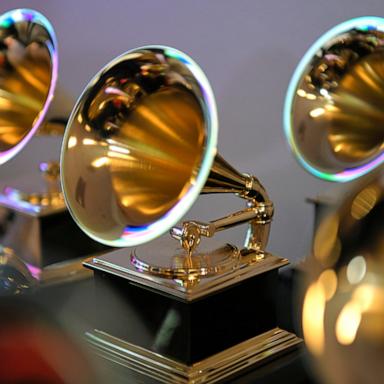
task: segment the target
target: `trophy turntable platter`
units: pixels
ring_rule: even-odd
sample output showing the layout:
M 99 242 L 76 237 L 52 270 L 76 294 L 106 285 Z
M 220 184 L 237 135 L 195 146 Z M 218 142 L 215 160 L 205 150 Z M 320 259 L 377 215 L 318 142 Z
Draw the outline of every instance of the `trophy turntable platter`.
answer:
M 275 310 L 279 268 L 289 262 L 265 251 L 274 208 L 265 189 L 255 176 L 238 172 L 219 155 L 216 148 L 218 125 L 215 100 L 209 82 L 197 64 L 183 52 L 164 46 L 146 46 L 128 52 L 111 61 L 92 79 L 73 109 L 64 136 L 61 160 L 61 175 L 64 195 L 71 214 L 82 229 L 92 238 L 104 244 L 122 249 L 88 260 L 84 265 L 94 271 L 98 313 L 94 330 L 86 333 L 90 343 L 101 356 L 158 381 L 168 383 L 211 383 L 224 380 L 299 346 L 301 339 L 278 327 Z M 245 209 L 208 222 L 186 221 L 177 225 L 201 193 L 233 193 L 246 201 Z M 245 245 L 241 247 L 229 244 L 212 244 L 215 233 L 248 222 Z

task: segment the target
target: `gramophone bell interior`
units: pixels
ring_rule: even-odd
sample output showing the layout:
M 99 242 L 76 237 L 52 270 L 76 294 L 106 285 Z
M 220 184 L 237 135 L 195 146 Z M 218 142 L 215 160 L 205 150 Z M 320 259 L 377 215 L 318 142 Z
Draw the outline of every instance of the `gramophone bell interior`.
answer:
M 384 21 L 380 18 L 369 17 L 353 19 L 335 27 L 324 35 L 308 50 L 295 71 L 288 89 L 284 112 L 284 125 L 288 141 L 294 153 L 305 169 L 317 176 L 330 181 L 346 181 L 354 179 L 368 172 L 382 163 L 384 159 L 384 27 Z
M 115 246 L 129 246 L 146 242 L 169 230 L 186 212 L 199 194 L 206 180 L 216 153 L 217 129 L 216 111 L 212 92 L 202 71 L 188 56 L 172 48 L 156 46 L 139 48 L 124 54 L 111 62 L 90 82 L 71 114 L 64 137 L 61 160 L 62 184 L 69 208 L 78 224 L 88 235 L 105 244 Z
M 36 132 L 42 123 L 52 99 L 57 77 L 58 63 L 56 38 L 50 23 L 44 16 L 35 11 L 27 9 L 16 9 L 0 16 L 0 164 L 4 163 L 19 152 Z

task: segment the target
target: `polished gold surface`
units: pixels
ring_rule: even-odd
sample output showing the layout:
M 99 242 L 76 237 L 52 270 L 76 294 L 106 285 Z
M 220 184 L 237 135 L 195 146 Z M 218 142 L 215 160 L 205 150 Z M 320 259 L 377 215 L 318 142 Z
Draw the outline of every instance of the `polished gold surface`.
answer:
M 0 155 L 4 162 L 21 149 L 41 123 L 51 99 L 53 89 L 55 85 L 57 73 L 57 62 L 56 41 L 50 26 L 43 16 L 34 11 L 28 10 L 13 10 L 1 16 L 0 25 Z
M 43 179 L 33 183 L 31 183 L 23 188 L 16 187 L 14 183 L 13 186 L 6 186 L 0 194 L 0 204 L 8 208 L 12 207 L 27 213 L 51 213 L 61 211 L 66 209 L 64 198 L 60 184 L 60 176 L 59 163 L 52 161 L 50 162 L 41 162 L 39 166 L 42 178 Z M 35 188 L 31 186 L 35 184 Z
M 243 264 L 253 264 L 253 262 L 262 260 L 266 254 L 265 249 L 269 236 L 270 226 L 274 212 L 273 204 L 269 199 L 265 189 L 255 177 L 245 174 L 241 174 L 234 169 L 218 155 L 216 155 L 209 177 L 201 193 L 233 193 L 247 200 L 247 208 L 206 223 L 194 221 L 183 222 L 182 227 L 173 227 L 170 232 L 171 236 L 179 242 L 186 260 L 193 264 L 194 257 L 198 255 L 197 260 L 202 257 L 206 260 L 202 267 L 181 269 L 174 266 L 171 273 L 168 268 L 158 266 L 154 268 L 144 267 L 146 271 L 159 276 L 179 276 L 178 280 L 183 284 L 195 286 L 202 277 L 223 273 L 236 269 Z M 235 251 L 223 253 L 218 250 L 214 251 L 203 250 L 199 247 L 202 237 L 211 238 L 218 232 L 245 223 L 249 223 L 244 246 L 239 253 L 236 247 L 230 245 L 226 247 L 232 247 Z M 148 259 L 148 255 L 145 250 L 140 249 L 140 256 L 135 255 L 134 259 L 137 265 L 148 265 L 141 257 L 141 254 Z M 207 268 L 207 261 L 210 268 Z
M 30 9 L 16 9 L 0 15 L 0 163 L 4 163 L 13 157 L 27 144 L 34 134 L 43 135 L 62 135 L 64 131 L 66 120 L 65 114 L 68 113 L 69 98 L 63 91 L 57 96 L 56 84 L 58 68 L 57 46 L 56 39 L 52 26 L 46 18 L 38 12 Z M 12 183 L 1 192 L 1 200 L 6 202 L 7 206 L 13 205 L 29 211 L 53 209 L 62 210 L 65 205 L 59 182 L 59 164 L 41 162 L 40 167 L 43 177 L 34 190 L 19 188 Z M 55 93 L 55 105 L 51 104 Z
M 223 159 L 220 155 L 216 155 L 210 173 L 201 193 L 233 193 L 247 201 L 247 208 L 218 219 L 205 223 L 194 221 L 184 222 L 182 228 L 175 227 L 171 229 L 171 236 L 180 242 L 184 249 L 191 253 L 200 245 L 201 237 L 212 237 L 217 232 L 245 223 L 249 223 L 248 229 L 245 241 L 245 248 L 252 250 L 262 255 L 268 242 L 270 226 L 274 212 L 273 204 L 269 199 L 267 192 L 256 177 L 246 174 L 241 174 Z
M 125 233 L 143 230 L 169 213 L 182 200 L 192 187 L 201 164 L 207 142 L 203 105 L 199 98 L 202 92 L 188 68 L 176 59 L 166 56 L 162 49 L 143 48 L 126 54 L 97 75 L 74 110 L 67 129 L 62 154 L 63 183 L 68 204 L 75 218 L 82 228 L 101 241 L 112 242 L 119 239 Z
M 285 123 L 288 139 L 294 152 L 307 170 L 327 180 L 346 181 L 362 175 L 382 163 L 384 142 L 384 33 L 381 27 L 384 23 L 377 19 L 362 18 L 347 22 L 331 30 L 312 47 L 302 61 L 296 71 L 287 96 Z
M 164 278 L 173 279 L 179 284 L 187 289 L 192 289 L 200 283 L 200 279 L 231 271 L 239 266 L 241 259 L 241 253 L 237 248 L 229 244 L 213 249 L 203 250 L 199 249 L 199 252 L 189 253 L 182 247 L 176 248 L 171 248 L 168 246 L 170 242 L 168 238 L 166 242 L 158 242 L 155 240 L 147 245 L 143 245 L 137 249 L 134 249 L 131 255 L 131 263 L 137 270 Z M 165 261 L 169 259 L 168 266 Z M 158 265 L 155 260 L 160 260 Z M 156 243 L 154 248 L 152 243 Z
M 135 251 L 131 260 L 139 270 L 162 277 L 167 276 L 181 281 L 181 284 L 192 285 L 202 277 L 236 268 L 240 253 L 230 252 L 231 256 L 219 257 L 217 253 L 200 251 L 198 246 L 202 237 L 212 237 L 217 232 L 244 223 L 250 223 L 244 247 L 255 254 L 254 259 L 262 259 L 267 242 L 273 213 L 273 205 L 264 189 L 256 177 L 238 172 L 216 153 L 217 118 L 213 95 L 207 80 L 197 65 L 186 54 L 168 47 L 150 46 L 130 51 L 115 59 L 99 72 L 90 83 L 77 103 L 71 116 L 65 134 L 61 156 L 62 184 L 67 204 L 75 220 L 84 231 L 93 238 L 105 244 L 115 246 L 135 246 L 154 239 L 171 229 L 171 235 L 182 245 L 185 258 L 181 266 L 170 266 L 167 259 L 163 264 L 151 263 L 144 250 Z M 186 213 L 200 193 L 233 193 L 246 200 L 247 205 L 245 209 L 207 223 L 192 221 L 183 223 L 181 228 L 173 227 Z M 202 257 L 209 257 L 210 261 L 196 268 Z
M 29 141 L 35 133 L 42 135 L 63 135 L 66 120 L 59 114 L 66 109 L 68 102 L 62 98 L 58 100 L 61 105 L 58 109 L 52 108 L 52 100 L 56 85 L 58 66 L 56 39 L 51 25 L 45 17 L 36 11 L 28 9 L 16 9 L 0 15 L 0 159 L 0 163 L 4 163 L 17 154 Z M 13 185 L 7 186 L 2 192 L 2 200 L 9 200 L 11 205 L 18 205 L 22 208 L 32 207 L 32 210 L 49 207 L 60 209 L 64 208 L 64 200 L 60 189 L 58 172 L 59 166 L 42 162 L 40 167 L 43 174 L 41 185 L 35 190 L 31 191 L 20 189 Z
M 150 268 L 155 267 L 161 267 L 154 273 L 145 273 L 133 263 L 129 262 L 129 254 L 126 249 L 119 249 L 106 254 L 90 258 L 83 264 L 87 267 L 117 276 L 132 282 L 183 300 L 187 302 L 191 302 L 219 292 L 231 287 L 234 283 L 238 284 L 251 278 L 280 268 L 289 264 L 288 260 L 265 252 L 260 259 L 259 253 L 242 249 L 239 257 L 238 252 L 228 253 L 228 250 L 234 246 L 219 247 L 210 243 L 207 247 L 208 251 L 203 252 L 200 256 L 204 261 L 205 265 L 209 265 L 209 269 L 224 267 L 219 273 L 208 273 L 204 274 L 197 270 L 190 276 L 180 269 L 180 264 L 184 262 L 175 255 L 179 255 L 184 251 L 179 247 L 175 247 L 176 244 L 164 236 L 147 244 L 145 248 L 139 247 L 131 252 L 131 255 L 138 258 Z M 178 279 L 170 279 L 165 273 L 178 272 Z M 214 256 L 213 260 L 208 259 L 208 253 Z M 213 253 L 212 250 L 219 250 L 218 254 Z M 177 270 L 172 270 L 176 263 Z M 218 258 L 220 263 L 215 265 Z M 220 255 L 224 257 L 220 261 Z
M 259 366 L 297 347 L 301 343 L 301 339 L 289 332 L 275 328 L 210 357 L 191 365 L 186 365 L 161 355 L 119 339 L 99 330 L 94 330 L 86 334 L 88 341 L 98 354 L 104 358 L 127 368 L 138 372 L 160 383 L 173 384 L 211 384 L 228 380 L 243 370 Z
M 36 119 L 42 110 L 46 101 L 51 81 L 51 60 L 50 53 L 46 46 L 38 43 L 41 39 L 50 41 L 47 32 L 40 26 L 30 27 L 27 22 L 15 24 L 16 34 L 1 30 L 1 45 L 6 47 L 6 51 L 2 50 L 0 58 L 1 67 L 0 72 L 0 106 L 1 110 L 0 131 L 0 151 L 6 151 L 21 141 L 33 126 Z M 33 36 L 29 35 L 28 30 L 33 30 Z

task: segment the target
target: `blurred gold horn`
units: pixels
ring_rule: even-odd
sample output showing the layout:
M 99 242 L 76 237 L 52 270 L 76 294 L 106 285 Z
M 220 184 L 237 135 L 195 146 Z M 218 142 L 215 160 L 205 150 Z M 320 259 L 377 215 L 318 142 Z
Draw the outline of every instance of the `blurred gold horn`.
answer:
M 326 33 L 309 49 L 299 64 L 291 80 L 286 97 L 284 112 L 284 123 L 287 139 L 293 152 L 305 169 L 323 179 L 333 181 L 349 181 L 369 172 L 369 171 L 382 164 L 384 157 L 384 24 L 383 18 L 365 17 L 351 20 L 337 26 Z
M 133 246 L 147 242 L 170 230 L 185 214 L 201 193 L 234 193 L 247 200 L 247 208 L 224 218 L 207 223 L 185 222 L 182 228 L 173 228 L 171 233 L 191 255 L 199 243 L 201 236 L 212 237 L 215 232 L 246 222 L 251 223 L 246 242 L 246 249 L 263 254 L 268 237 L 269 227 L 273 213 L 273 205 L 264 189 L 255 177 L 237 172 L 216 153 L 218 122 L 213 94 L 207 79 L 195 62 L 183 53 L 172 48 L 159 46 L 149 46 L 130 51 L 115 59 L 97 74 L 86 88 L 71 114 L 64 137 L 61 157 L 62 185 L 67 204 L 75 220 L 84 231 L 95 240 L 111 246 Z
M 54 94 L 57 78 L 58 62 L 56 38 L 52 27 L 48 20 L 41 14 L 33 10 L 27 9 L 15 9 L 0 16 L 0 150 L 0 163 L 4 163 L 17 154 L 44 123 Z M 50 132 L 50 128 L 45 131 Z
M 14 157 L 30 140 L 35 134 L 42 135 L 62 135 L 72 105 L 67 95 L 58 92 L 56 85 L 58 72 L 58 58 L 56 37 L 51 24 L 43 15 L 36 11 L 29 9 L 14 9 L 0 16 L 0 165 Z M 40 170 L 44 175 L 47 185 L 43 186 L 44 191 L 21 191 L 17 188 L 7 187 L 4 191 L 6 198 L 20 200 L 33 204 L 48 203 L 56 203 L 65 207 L 60 190 L 58 177 L 54 179 L 51 170 L 58 166 L 51 163 L 42 163 Z M 55 103 L 52 102 L 55 95 Z

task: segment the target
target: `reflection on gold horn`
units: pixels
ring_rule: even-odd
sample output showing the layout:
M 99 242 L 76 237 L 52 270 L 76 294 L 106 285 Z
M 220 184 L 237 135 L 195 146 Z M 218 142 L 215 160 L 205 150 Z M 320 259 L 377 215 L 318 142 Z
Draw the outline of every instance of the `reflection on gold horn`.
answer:
M 57 45 L 55 35 L 51 26 L 47 19 L 36 11 L 25 9 L 16 9 L 0 16 L 0 164 L 4 163 L 13 157 L 27 144 L 34 134 L 45 135 L 62 135 L 66 124 L 65 111 L 68 101 L 61 99 L 59 110 L 52 105 L 53 95 L 57 99 L 56 83 L 58 68 Z M 36 205 L 58 205 L 64 207 L 57 177 L 54 181 L 51 175 L 45 176 L 49 182 L 43 191 L 22 191 L 13 187 L 8 187 L 4 192 L 7 198 L 17 200 Z M 43 163 L 40 167 L 44 175 L 46 168 Z
M 353 20 L 334 32 L 332 37 L 327 35 L 316 42 L 302 60 L 291 81 L 287 95 L 284 113 L 284 123 L 288 140 L 294 153 L 305 168 L 317 176 L 332 181 L 348 181 L 368 172 L 382 163 L 384 156 L 383 149 L 384 141 L 384 31 L 379 27 L 380 19 L 371 18 L 370 20 L 364 19 Z
M 11 158 L 23 147 L 42 124 L 52 99 L 57 77 L 57 43 L 51 26 L 44 16 L 32 10 L 22 10 L 18 9 L 7 13 L 1 16 L 0 30 L 0 157 L 2 162 Z

